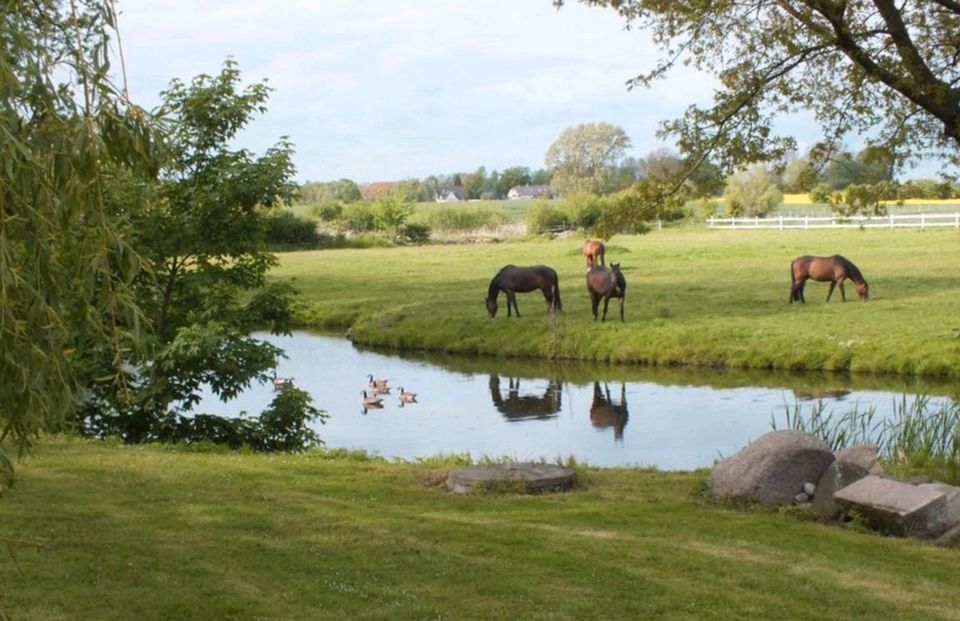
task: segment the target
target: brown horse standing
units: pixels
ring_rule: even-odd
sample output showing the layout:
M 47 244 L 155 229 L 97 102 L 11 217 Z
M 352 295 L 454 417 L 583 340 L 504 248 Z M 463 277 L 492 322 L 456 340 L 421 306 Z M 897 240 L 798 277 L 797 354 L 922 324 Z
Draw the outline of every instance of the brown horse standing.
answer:
M 548 304 L 548 313 L 553 313 L 561 308 L 558 278 L 557 273 L 552 268 L 542 265 L 523 267 L 512 265 L 507 265 L 500 270 L 491 281 L 488 290 L 488 294 L 485 301 L 488 314 L 491 318 L 495 316 L 498 310 L 497 299 L 499 293 L 502 289 L 507 297 L 508 311 L 508 316 L 511 316 L 511 308 L 516 311 L 516 316 L 520 316 L 516 300 L 515 292 L 529 292 L 537 289 L 541 290 Z
M 591 298 L 593 317 L 597 320 L 599 302 L 602 297 L 604 301 L 603 315 L 601 321 L 605 321 L 610 297 L 614 297 L 619 299 L 621 321 L 624 322 L 624 305 L 626 282 L 618 263 L 613 263 L 610 270 L 600 266 L 594 266 L 587 272 L 586 279 L 587 288 Z
M 845 301 L 844 280 L 849 279 L 856 284 L 859 297 L 861 301 L 866 301 L 869 296 L 869 286 L 859 270 L 852 262 L 840 255 L 834 255 L 830 257 L 819 257 L 806 255 L 798 257 L 791 262 L 791 285 L 789 302 L 805 302 L 804 293 L 805 282 L 810 279 L 820 282 L 830 281 L 830 285 L 826 301 L 830 299 L 835 287 L 839 285 L 842 300 Z
M 598 240 L 586 240 L 583 247 L 583 255 L 585 256 L 588 268 L 594 267 L 599 262 L 600 265 L 605 265 L 605 248 L 603 243 Z

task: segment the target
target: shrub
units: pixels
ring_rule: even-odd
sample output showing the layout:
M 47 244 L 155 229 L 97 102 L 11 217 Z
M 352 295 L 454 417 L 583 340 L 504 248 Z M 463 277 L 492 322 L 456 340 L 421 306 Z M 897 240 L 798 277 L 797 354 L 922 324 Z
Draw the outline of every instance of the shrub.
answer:
M 809 197 L 811 202 L 816 203 L 828 204 L 830 202 L 833 192 L 830 186 L 825 183 L 819 183 L 810 190 Z
M 418 208 L 409 220 L 441 233 L 459 232 L 487 228 L 496 228 L 507 223 L 508 219 L 502 207 L 497 207 L 470 205 L 438 205 Z
M 357 202 L 345 206 L 338 221 L 338 226 L 342 229 L 359 233 L 371 232 L 376 230 L 375 218 L 373 208 L 370 203 L 362 202 Z
M 606 199 L 587 192 L 580 192 L 563 199 L 560 203 L 558 209 L 568 223 L 574 227 L 588 229 L 594 226 L 599 219 L 606 205 Z
M 544 201 L 538 201 L 534 206 L 529 209 L 526 215 L 525 221 L 528 234 L 539 234 L 564 228 L 568 228 L 570 224 L 565 215 Z
M 411 222 L 407 222 L 400 228 L 399 238 L 403 241 L 414 243 L 423 243 L 429 240 L 431 231 L 430 227 L 421 223 Z
M 320 220 L 326 222 L 334 222 L 341 218 L 343 214 L 343 205 L 337 202 L 326 202 L 314 206 L 312 209 L 312 213 Z
M 745 216 L 750 217 L 766 215 L 783 200 L 782 194 L 776 184 L 772 174 L 761 164 L 757 164 L 728 178 L 725 193 L 728 214 L 732 216 Z
M 297 216 L 288 210 L 268 214 L 266 218 L 266 230 L 265 239 L 268 244 L 274 245 L 297 246 L 312 246 L 318 244 L 319 238 L 314 220 Z

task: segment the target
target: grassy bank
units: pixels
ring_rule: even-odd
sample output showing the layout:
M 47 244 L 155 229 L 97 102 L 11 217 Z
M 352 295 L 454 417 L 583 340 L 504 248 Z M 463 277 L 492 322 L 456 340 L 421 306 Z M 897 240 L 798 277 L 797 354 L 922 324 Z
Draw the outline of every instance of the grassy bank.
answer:
M 733 510 L 704 503 L 695 493 L 703 473 L 659 473 L 635 469 L 583 470 L 584 486 L 571 493 L 539 496 L 451 495 L 432 484 L 446 473 L 450 464 L 396 464 L 346 457 L 186 453 L 50 439 L 20 469 L 20 481 L 0 507 L 0 535 L 44 543 L 41 550 L 18 546 L 0 562 L 0 607 L 17 621 L 66 619 L 382 619 L 869 618 L 902 619 L 960 618 L 956 576 L 960 563 L 958 551 L 815 524 L 781 513 Z
M 359 342 L 374 345 L 508 356 L 526 356 L 672 365 L 687 364 L 759 368 L 842 370 L 960 377 L 960 342 L 955 306 L 960 296 L 960 242 L 956 230 L 848 230 L 805 232 L 713 231 L 692 226 L 653 232 L 645 236 L 617 236 L 608 244 L 607 261 L 621 261 L 628 283 L 625 323 L 594 324 L 584 283 L 584 266 L 579 239 L 525 241 L 495 244 L 285 253 L 275 276 L 292 277 L 303 292 L 302 321 L 309 326 L 345 328 Z M 551 264 L 560 274 L 563 311 L 554 322 L 548 321 L 540 292 L 519 295 L 522 318 L 486 318 L 483 303 L 489 281 L 502 264 Z M 860 267 L 871 286 L 871 302 L 824 303 L 827 284 L 807 283 L 807 305 L 788 304 L 790 260 L 799 254 L 844 254 Z M 848 298 L 857 300 L 851 285 Z

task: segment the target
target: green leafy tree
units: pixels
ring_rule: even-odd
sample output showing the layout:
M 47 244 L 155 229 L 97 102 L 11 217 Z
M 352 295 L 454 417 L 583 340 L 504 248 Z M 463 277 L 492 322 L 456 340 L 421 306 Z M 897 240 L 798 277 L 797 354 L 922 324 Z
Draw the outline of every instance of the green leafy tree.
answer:
M 783 198 L 775 179 L 768 169 L 762 164 L 755 165 L 728 178 L 725 193 L 728 214 L 732 216 L 743 216 L 752 217 L 765 215 L 782 202 Z
M 408 218 L 412 213 L 414 206 L 408 195 L 401 192 L 383 192 L 373 204 L 372 212 L 376 228 L 385 233 L 390 240 L 395 240 L 401 231 Z
M 155 177 L 157 162 L 155 122 L 105 78 L 111 69 L 106 51 L 116 23 L 111 3 L 87 2 L 79 6 L 52 1 L 24 2 L 5 0 L 0 3 L 0 225 L 0 495 L 14 470 L 6 449 L 26 450 L 39 432 L 60 427 L 74 416 L 91 374 L 87 354 L 97 351 L 105 362 L 99 370 L 100 381 L 123 391 L 123 360 L 141 347 L 141 315 L 131 286 L 141 269 L 140 259 L 126 238 L 127 212 L 138 205 L 114 202 L 111 187 L 118 177 L 146 185 Z
M 546 166 L 552 171 L 551 184 L 554 191 L 561 195 L 583 192 L 603 194 L 612 190 L 617 170 L 626 150 L 631 144 L 630 139 L 622 128 L 606 123 L 586 123 L 565 129 L 554 143 L 548 149 L 545 160 Z
M 511 188 L 521 185 L 531 185 L 531 175 L 529 167 L 517 166 L 505 169 L 500 174 L 497 183 L 497 191 L 501 197 L 505 197 Z
M 173 412 L 190 409 L 197 401 L 201 385 L 208 384 L 222 399 L 233 397 L 255 380 L 265 381 L 281 352 L 275 346 L 249 337 L 250 331 L 263 326 L 276 333 L 288 331 L 292 290 L 288 284 L 266 282 L 266 272 L 277 260 L 265 250 L 266 208 L 288 201 L 294 190 L 290 143 L 283 139 L 259 158 L 244 149 L 231 148 L 238 134 L 256 114 L 264 111 L 269 89 L 262 83 L 241 88 L 239 69 L 229 60 L 217 76 L 200 75 L 187 84 L 175 79 L 163 96 L 162 113 L 170 127 L 161 179 L 144 207 L 131 214 L 132 242 L 150 268 L 136 283 L 138 297 L 152 332 L 145 355 L 135 361 L 130 380 L 135 389 L 132 401 L 123 400 L 115 393 L 101 393 L 89 402 L 84 425 L 92 429 L 111 428 L 132 443 L 156 438 L 158 425 Z
M 819 181 L 819 175 L 816 167 L 809 157 L 799 157 L 791 160 L 786 166 L 782 175 L 782 183 L 784 191 L 790 193 L 808 193 L 816 186 Z
M 960 165 L 960 65 L 957 61 L 960 4 L 954 0 L 920 0 L 856 2 L 817 0 L 764 0 L 742 3 L 696 0 L 580 0 L 585 4 L 615 9 L 631 28 L 642 32 L 659 46 L 663 56 L 649 69 L 629 82 L 629 87 L 649 86 L 679 66 L 690 65 L 719 79 L 711 105 L 688 107 L 682 117 L 662 123 L 660 135 L 670 136 L 694 164 L 708 153 L 725 172 L 752 161 L 779 161 L 794 145 L 792 138 L 775 135 L 772 125 L 781 115 L 801 110 L 811 111 L 828 139 L 837 140 L 850 133 L 875 135 L 875 145 L 888 150 L 898 165 L 913 154 L 926 153 Z

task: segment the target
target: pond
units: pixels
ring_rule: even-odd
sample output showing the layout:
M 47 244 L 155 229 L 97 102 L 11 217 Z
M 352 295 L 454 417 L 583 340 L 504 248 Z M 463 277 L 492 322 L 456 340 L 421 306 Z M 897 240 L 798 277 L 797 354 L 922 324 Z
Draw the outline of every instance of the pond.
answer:
M 296 386 L 309 392 L 316 406 L 330 414 L 326 424 L 315 427 L 328 448 L 361 449 L 390 458 L 408 459 L 455 453 L 523 460 L 569 458 L 597 466 L 652 466 L 667 470 L 682 470 L 711 465 L 718 457 L 730 455 L 769 430 L 774 416 L 782 429 L 786 411 L 799 407 L 807 412 L 821 401 L 827 413 L 875 408 L 880 416 L 890 415 L 895 401 L 921 392 L 947 402 L 955 386 L 913 378 L 685 369 L 473 357 L 360 349 L 342 337 L 299 332 L 289 337 L 255 334 L 283 348 L 288 356 L 278 364 L 278 376 L 292 377 Z M 272 384 L 258 384 L 226 404 L 208 393 L 195 411 L 225 415 L 260 414 L 275 396 Z M 380 409 L 364 409 L 361 402 L 368 374 L 388 379 L 391 390 Z M 400 404 L 399 387 L 418 394 L 416 403 Z

